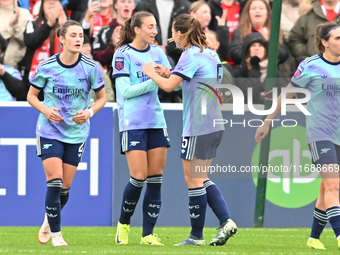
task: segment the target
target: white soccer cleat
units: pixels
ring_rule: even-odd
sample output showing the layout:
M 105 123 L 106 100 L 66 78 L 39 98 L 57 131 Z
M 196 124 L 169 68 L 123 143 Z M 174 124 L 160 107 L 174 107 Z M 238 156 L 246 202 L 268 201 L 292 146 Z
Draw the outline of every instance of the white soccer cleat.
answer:
M 39 242 L 42 244 L 43 244 L 47 243 L 50 239 L 52 235 L 48 221 L 46 212 L 45 215 L 44 221 L 39 231 L 38 238 Z
M 52 245 L 55 246 L 68 246 L 68 245 L 64 240 L 61 233 L 58 233 L 56 236 L 52 237 Z

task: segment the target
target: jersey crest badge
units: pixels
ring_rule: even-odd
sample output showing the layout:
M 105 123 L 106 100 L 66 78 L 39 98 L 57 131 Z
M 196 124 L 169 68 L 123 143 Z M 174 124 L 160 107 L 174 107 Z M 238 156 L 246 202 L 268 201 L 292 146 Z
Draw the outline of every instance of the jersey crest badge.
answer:
M 304 69 L 302 66 L 299 66 L 295 73 L 294 74 L 294 78 L 298 78 L 300 76 Z
M 117 69 L 119 71 L 123 69 L 124 65 L 124 58 L 120 57 L 117 57 L 115 60 L 115 69 Z

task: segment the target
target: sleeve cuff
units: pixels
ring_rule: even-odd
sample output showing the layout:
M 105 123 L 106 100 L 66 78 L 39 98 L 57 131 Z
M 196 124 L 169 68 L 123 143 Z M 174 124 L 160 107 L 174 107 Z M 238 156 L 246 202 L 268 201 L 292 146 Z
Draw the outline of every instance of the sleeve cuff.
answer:
M 84 19 L 82 23 L 83 30 L 84 29 L 90 29 L 91 25 L 91 24 L 86 22 L 85 19 Z
M 174 72 L 171 74 L 176 75 L 184 79 L 185 80 L 190 81 L 190 78 L 178 72 Z
M 295 87 L 301 88 L 301 86 L 299 86 L 299 85 L 295 83 L 291 80 L 290 83 L 291 84 Z
M 42 90 L 43 88 L 37 86 L 31 83 L 30 84 L 30 85 L 39 90 Z
M 125 77 L 130 77 L 130 74 L 125 74 L 127 73 L 123 74 L 125 73 L 121 74 L 116 74 L 112 75 L 112 78 Z
M 104 88 L 106 86 L 104 84 L 98 88 L 94 89 L 92 89 L 96 92 L 97 92 Z

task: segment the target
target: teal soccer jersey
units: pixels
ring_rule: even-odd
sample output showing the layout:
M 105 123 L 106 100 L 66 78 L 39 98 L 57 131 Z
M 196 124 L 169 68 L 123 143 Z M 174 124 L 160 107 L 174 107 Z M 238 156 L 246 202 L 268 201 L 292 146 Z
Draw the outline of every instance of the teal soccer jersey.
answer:
M 214 125 L 214 120 L 218 119 L 222 119 L 220 98 L 216 94 L 215 85 L 220 83 L 223 75 L 221 63 L 216 52 L 208 48 L 204 48 L 204 52 L 200 52 L 200 48 L 196 46 L 193 46 L 183 52 L 173 72 L 173 74 L 180 76 L 184 79 L 182 83 L 183 109 L 183 137 L 209 134 L 220 130 L 224 130 L 224 125 L 218 124 Z M 205 115 L 202 111 L 202 101 L 203 95 L 206 99 L 205 108 Z
M 335 144 L 340 145 L 340 62 L 334 63 L 325 60 L 321 54 L 307 58 L 301 62 L 290 83 L 295 86 L 305 88 L 311 92 L 311 99 L 307 102 L 308 107 L 308 111 L 312 114 L 306 119 L 307 139 L 308 143 L 325 140 L 331 141 Z
M 128 130 L 166 128 L 166 124 L 163 111 L 158 96 L 158 88 L 155 84 L 155 89 L 149 92 L 140 95 L 127 98 L 123 97 L 125 87 L 117 81 L 116 83 L 117 101 L 119 117 L 119 126 L 120 132 Z M 129 77 L 131 86 L 133 86 L 148 81 L 150 78 L 143 73 L 142 70 L 144 64 L 151 61 L 154 65 L 161 64 L 171 70 L 171 67 L 164 52 L 160 47 L 148 45 L 148 47 L 144 50 L 138 50 L 128 44 L 117 49 L 114 55 L 112 64 L 113 70 L 113 78 L 124 77 Z
M 90 128 L 89 120 L 84 124 L 77 124 L 72 121 L 72 117 L 76 116 L 78 111 L 87 109 L 91 98 L 91 89 L 98 91 L 104 88 L 104 81 L 98 64 L 91 59 L 80 53 L 77 62 L 69 66 L 63 64 L 59 58 L 59 54 L 55 55 L 44 61 L 40 62 L 36 70 L 30 79 L 31 85 L 37 89 L 44 91 L 44 105 L 48 107 L 56 107 L 61 109 L 57 112 L 65 119 L 57 124 L 50 121 L 44 114 L 40 114 L 38 120 L 36 130 L 37 135 L 45 138 L 54 139 L 67 143 L 75 144 L 85 142 L 88 136 Z

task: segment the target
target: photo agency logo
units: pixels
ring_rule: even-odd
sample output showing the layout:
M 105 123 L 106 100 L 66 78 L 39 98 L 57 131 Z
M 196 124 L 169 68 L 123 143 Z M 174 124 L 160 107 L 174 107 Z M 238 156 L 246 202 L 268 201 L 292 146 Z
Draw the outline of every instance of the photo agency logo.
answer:
M 202 82 L 197 82 L 200 84 L 208 88 L 216 95 L 219 100 L 221 107 L 222 105 L 222 101 L 218 93 L 214 88 L 207 84 Z M 202 108 L 202 115 L 206 115 L 207 108 L 206 104 L 207 99 L 206 94 L 203 94 L 202 97 L 202 106 L 204 105 L 204 109 Z M 211 97 L 215 104 L 216 107 L 217 105 L 217 103 L 214 97 L 210 91 L 203 87 L 204 88 L 200 87 L 197 88 L 205 92 Z
M 274 112 L 278 104 L 278 88 L 274 87 L 272 90 L 272 105 L 270 109 L 265 110 L 255 109 L 253 101 L 253 88 L 247 88 L 247 103 L 245 104 L 245 97 L 241 89 L 235 85 L 225 84 L 216 84 L 215 86 L 216 90 L 210 86 L 202 82 L 197 82 L 206 86 L 213 91 L 220 101 L 221 106 L 221 110 L 228 110 L 228 104 L 223 104 L 217 91 L 220 89 L 227 89 L 231 92 L 232 98 L 232 109 L 233 115 L 245 115 L 245 106 L 247 105 L 249 111 L 255 115 L 261 116 L 268 115 Z M 281 115 L 285 116 L 287 113 L 287 105 L 293 105 L 306 116 L 311 115 L 311 114 L 303 104 L 307 103 L 310 100 L 311 96 L 310 92 L 306 89 L 302 88 L 290 88 L 286 87 L 281 89 Z M 213 119 L 213 126 L 230 124 L 230 128 L 236 125 L 240 126 L 257 127 L 264 125 L 264 121 L 261 119 L 244 119 L 240 123 L 240 119 L 236 122 L 231 119 Z M 211 92 L 204 88 L 198 88 L 206 92 L 201 97 L 201 115 L 207 115 L 207 94 L 213 99 L 216 105 L 216 101 Z M 288 127 L 294 127 L 298 125 L 297 121 L 293 119 L 285 119 L 281 120 L 277 119 L 270 119 L 265 121 L 271 121 L 272 128 L 275 122 L 281 121 L 281 126 Z M 287 93 L 299 93 L 305 96 L 302 98 L 287 98 Z

